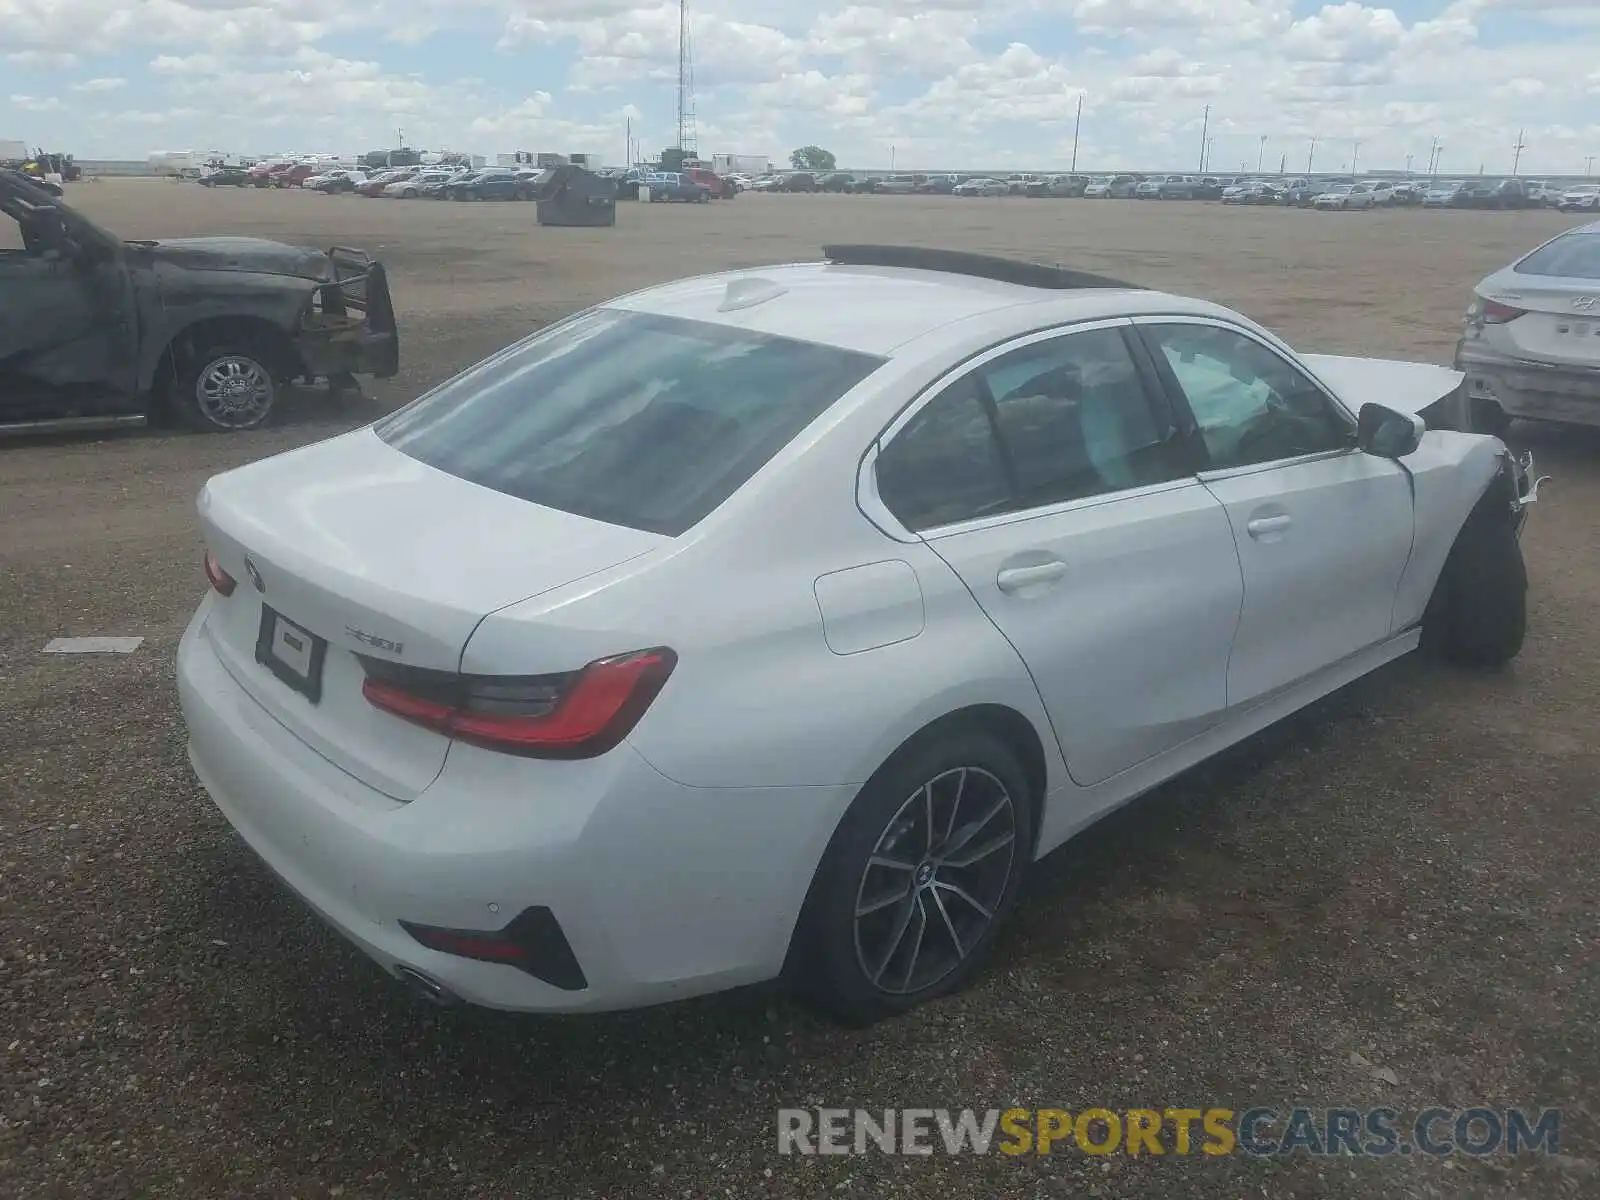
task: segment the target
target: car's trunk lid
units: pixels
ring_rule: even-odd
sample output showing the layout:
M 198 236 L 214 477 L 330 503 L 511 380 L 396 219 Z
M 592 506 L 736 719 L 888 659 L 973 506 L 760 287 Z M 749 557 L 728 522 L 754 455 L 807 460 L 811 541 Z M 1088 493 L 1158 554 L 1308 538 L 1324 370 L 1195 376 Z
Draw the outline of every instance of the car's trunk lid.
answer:
M 1511 341 L 1514 354 L 1538 362 L 1571 366 L 1600 368 L 1600 280 L 1509 273 L 1496 277 L 1497 286 L 1486 289 L 1487 298 L 1525 311 L 1524 315 L 1497 327 Z
M 433 670 L 457 671 L 467 639 L 488 613 L 647 553 L 669 539 L 543 507 L 455 478 L 394 450 L 366 429 L 214 477 L 201 493 L 200 509 L 207 546 L 236 584 L 231 595 L 216 600 L 206 632 L 225 666 L 251 696 L 313 749 L 363 782 L 399 800 L 410 800 L 431 782 L 442 767 L 449 739 L 376 709 L 363 697 L 361 655 Z M 313 646 L 295 664 L 316 677 L 311 687 L 275 659 L 295 659 L 308 634 Z M 284 630 L 294 640 L 272 652 L 272 636 Z

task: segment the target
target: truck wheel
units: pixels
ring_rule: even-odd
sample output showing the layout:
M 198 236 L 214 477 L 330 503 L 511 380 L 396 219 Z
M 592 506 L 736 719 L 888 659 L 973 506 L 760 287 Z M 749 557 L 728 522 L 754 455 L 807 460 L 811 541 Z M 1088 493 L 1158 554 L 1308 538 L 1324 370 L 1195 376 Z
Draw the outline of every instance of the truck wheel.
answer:
M 1505 665 L 1519 653 L 1525 640 L 1527 575 L 1515 526 L 1508 512 L 1498 507 L 1480 507 L 1469 517 L 1458 536 L 1428 604 L 1423 621 L 1423 646 L 1432 654 L 1458 666 L 1488 668 Z
M 971 726 L 916 740 L 888 762 L 860 792 L 828 846 L 800 921 L 790 977 L 803 998 L 846 1024 L 863 1026 L 955 989 L 972 975 L 1015 905 L 1031 854 L 1035 806 L 1027 775 L 1009 745 L 986 730 Z
M 276 405 L 277 383 L 268 364 L 270 358 L 249 341 L 209 345 L 192 355 L 176 376 L 172 398 L 174 413 L 191 429 L 200 432 L 235 432 L 259 427 L 269 420 Z

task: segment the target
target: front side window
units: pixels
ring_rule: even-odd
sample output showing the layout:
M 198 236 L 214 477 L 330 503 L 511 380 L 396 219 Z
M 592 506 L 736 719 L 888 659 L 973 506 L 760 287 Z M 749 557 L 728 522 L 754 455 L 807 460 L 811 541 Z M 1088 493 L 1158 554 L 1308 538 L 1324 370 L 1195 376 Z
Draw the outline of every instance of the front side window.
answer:
M 1002 355 L 972 372 L 933 399 L 885 448 L 876 465 L 880 497 L 909 530 L 922 530 L 1004 512 L 1025 510 L 1163 482 L 1184 473 L 1172 456 L 1165 422 L 1158 420 L 1123 337 L 1116 328 L 1065 335 Z
M 1169 366 L 1194 416 L 1212 468 L 1219 469 L 1258 464 L 1354 446 L 1354 426 L 1307 376 L 1270 348 L 1240 333 L 1217 326 L 1175 323 L 1145 325 L 1145 335 Z
M 710 513 L 824 411 L 884 363 L 875 356 L 716 324 L 603 308 L 588 311 L 486 361 L 381 421 L 374 431 L 395 449 L 449 474 L 531 502 L 620 525 L 676 536 Z

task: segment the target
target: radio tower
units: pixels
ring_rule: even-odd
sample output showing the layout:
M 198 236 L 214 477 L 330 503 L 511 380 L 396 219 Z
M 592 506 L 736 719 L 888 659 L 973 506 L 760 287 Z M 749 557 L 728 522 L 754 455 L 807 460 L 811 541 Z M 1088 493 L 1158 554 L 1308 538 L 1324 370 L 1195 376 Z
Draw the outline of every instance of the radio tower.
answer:
M 695 125 L 693 65 L 687 0 L 680 0 L 679 44 L 677 98 L 677 143 L 679 149 L 690 155 L 697 153 L 697 134 Z

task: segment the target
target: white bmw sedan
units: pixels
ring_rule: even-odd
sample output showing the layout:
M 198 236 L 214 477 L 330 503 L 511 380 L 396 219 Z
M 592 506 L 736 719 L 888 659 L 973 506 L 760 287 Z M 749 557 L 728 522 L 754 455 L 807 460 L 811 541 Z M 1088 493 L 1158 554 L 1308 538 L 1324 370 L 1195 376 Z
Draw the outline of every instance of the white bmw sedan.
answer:
M 377 962 L 430 998 L 521 1010 L 599 1010 L 641 1005 L 781 977 L 842 1020 L 868 1022 L 958 986 L 992 945 L 1031 863 L 1116 806 L 1426 641 L 1461 664 L 1503 664 L 1522 645 L 1526 581 L 1517 536 L 1536 488 L 1498 439 L 1451 429 L 1458 373 L 1425 365 L 1303 355 L 1228 308 L 1064 270 L 899 247 L 831 247 L 826 261 L 712 275 L 652 288 L 591 308 L 507 348 L 369 427 L 213 477 L 199 499 L 210 588 L 182 639 L 177 673 L 196 774 L 237 831 L 294 891 Z

